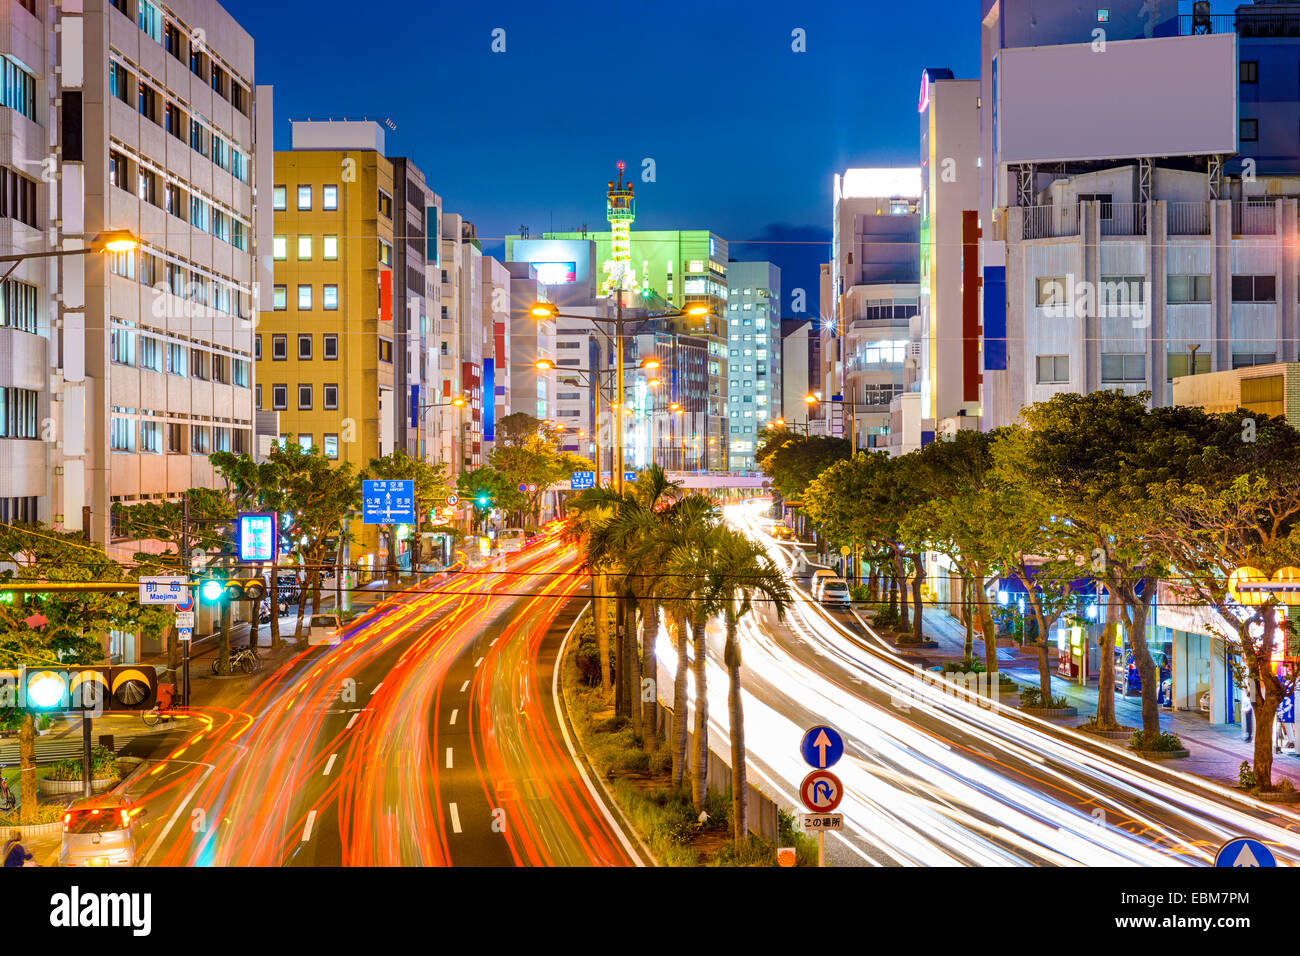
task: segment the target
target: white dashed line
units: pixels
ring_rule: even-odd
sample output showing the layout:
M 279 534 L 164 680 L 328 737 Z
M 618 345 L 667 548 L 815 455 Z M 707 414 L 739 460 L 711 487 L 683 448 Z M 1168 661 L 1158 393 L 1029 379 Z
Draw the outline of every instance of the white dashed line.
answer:
M 446 751 L 446 769 L 453 769 L 453 748 L 448 747 Z
M 355 713 L 350 719 L 345 728 L 350 730 L 360 715 L 359 713 Z
M 456 803 L 449 803 L 449 810 L 453 832 L 458 834 L 462 832 Z
M 449 723 L 452 725 L 455 725 L 458 714 L 458 709 L 454 709 L 451 713 Z
M 372 695 L 376 693 L 382 686 L 382 681 L 374 687 L 370 693 Z
M 309 812 L 307 817 L 304 830 L 301 839 L 302 842 L 306 842 L 310 839 L 317 811 L 313 810 Z
M 481 657 L 476 661 L 475 666 L 476 669 L 481 665 L 484 659 L 485 658 Z
M 461 685 L 460 692 L 464 693 L 468 688 L 471 682 L 467 680 Z
M 337 753 L 331 754 L 323 771 L 323 776 L 327 776 L 329 775 L 337 757 Z
M 490 647 L 495 645 L 499 639 L 499 636 L 498 638 L 494 638 L 490 643 Z

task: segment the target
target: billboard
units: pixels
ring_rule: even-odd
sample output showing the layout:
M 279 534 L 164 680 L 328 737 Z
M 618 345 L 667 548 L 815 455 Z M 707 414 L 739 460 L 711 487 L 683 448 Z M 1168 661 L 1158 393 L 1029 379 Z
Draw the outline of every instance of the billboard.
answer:
M 238 557 L 241 562 L 264 562 L 271 561 L 275 555 L 276 539 L 276 517 L 274 513 L 241 513 L 238 517 Z
M 577 282 L 577 265 L 575 261 L 535 261 L 530 263 L 530 276 L 543 284 L 552 285 Z
M 1237 72 L 1236 33 L 1002 49 L 996 61 L 995 137 L 999 163 L 1034 163 L 1236 153 L 1238 149 Z

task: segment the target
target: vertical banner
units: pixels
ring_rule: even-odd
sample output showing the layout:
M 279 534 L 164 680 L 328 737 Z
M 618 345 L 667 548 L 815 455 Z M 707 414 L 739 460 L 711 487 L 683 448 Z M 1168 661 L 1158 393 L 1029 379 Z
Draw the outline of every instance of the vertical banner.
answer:
M 413 429 L 419 429 L 419 401 L 420 385 L 410 385 L 410 427 Z
M 483 358 L 483 372 L 484 376 L 483 389 L 484 398 L 483 403 L 483 440 L 489 442 L 494 441 L 495 412 L 495 358 Z
M 381 270 L 380 275 L 380 287 L 379 291 L 380 305 L 380 321 L 392 321 L 392 273 L 388 270 Z

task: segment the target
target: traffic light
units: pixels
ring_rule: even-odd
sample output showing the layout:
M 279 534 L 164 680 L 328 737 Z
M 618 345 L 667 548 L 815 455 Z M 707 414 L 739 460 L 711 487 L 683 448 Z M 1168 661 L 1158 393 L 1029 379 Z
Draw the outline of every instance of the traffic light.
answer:
M 244 601 L 259 602 L 265 598 L 267 590 L 264 580 L 260 577 L 223 579 L 211 578 L 204 581 L 200 588 L 200 597 L 208 603 L 215 603 L 223 600 L 231 602 Z
M 24 667 L 19 674 L 19 705 L 27 709 L 46 712 L 59 711 L 146 710 L 156 703 L 157 671 L 152 665 L 122 665 L 83 667 Z
M 476 498 L 477 507 L 481 510 L 486 510 L 490 505 L 492 500 L 488 492 L 479 492 Z

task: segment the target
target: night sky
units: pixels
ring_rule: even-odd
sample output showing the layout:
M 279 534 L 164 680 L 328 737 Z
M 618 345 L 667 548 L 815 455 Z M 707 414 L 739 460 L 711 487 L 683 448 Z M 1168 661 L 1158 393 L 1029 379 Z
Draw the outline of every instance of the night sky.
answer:
M 446 205 L 475 223 L 487 253 L 503 255 L 501 237 L 525 224 L 531 232 L 604 227 L 603 189 L 619 159 L 637 176 L 638 228 L 709 228 L 730 241 L 732 259 L 771 259 L 783 268 L 784 307 L 794 287 L 805 287 L 809 311 L 816 310 L 818 263 L 829 259 L 831 175 L 849 166 L 918 165 L 917 95 L 923 67 L 950 67 L 960 79 L 977 75 L 978 0 L 934 0 L 928 3 L 659 2 L 655 3 L 376 3 L 370 25 L 357 22 L 358 4 L 339 0 L 225 0 L 224 5 L 256 39 L 258 83 L 274 84 L 278 149 L 290 147 L 289 119 L 370 118 L 396 124 L 387 134 L 388 154 L 412 156 Z M 805 29 L 807 53 L 791 51 L 793 29 Z M 643 159 L 655 160 L 656 182 L 640 182 Z M 505 29 L 505 53 L 491 52 L 495 28 Z

